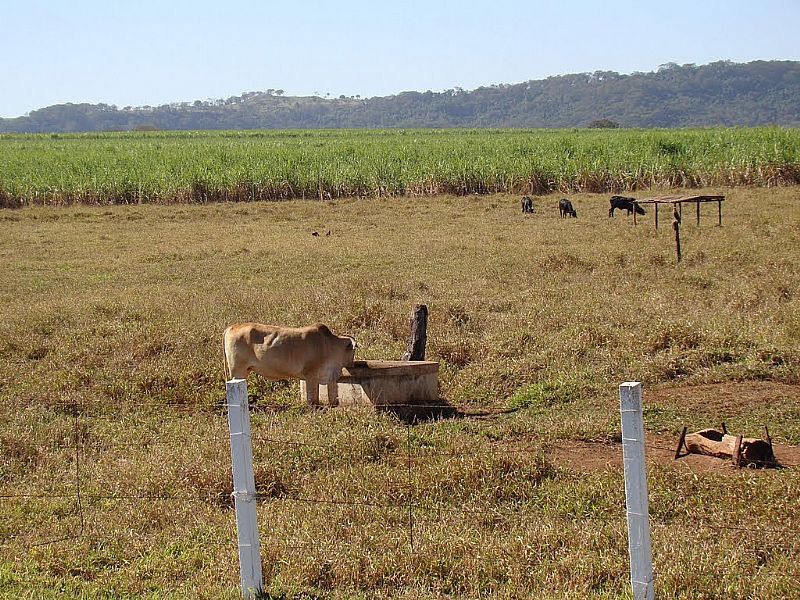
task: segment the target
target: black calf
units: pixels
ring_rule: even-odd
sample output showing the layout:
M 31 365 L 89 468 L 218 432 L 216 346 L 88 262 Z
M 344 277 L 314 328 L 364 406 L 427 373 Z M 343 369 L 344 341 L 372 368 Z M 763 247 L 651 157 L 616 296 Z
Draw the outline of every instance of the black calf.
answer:
M 522 204 L 522 213 L 533 213 L 533 203 L 532 199 L 527 196 L 523 196 L 521 204 Z
M 634 210 L 638 215 L 642 215 L 646 214 L 643 208 L 638 203 L 635 198 L 619 196 L 614 195 L 610 199 L 610 207 L 608 216 L 613 218 L 615 209 L 626 210 L 629 217 Z
M 563 218 L 570 216 L 577 219 L 577 213 L 572 204 L 568 199 L 561 199 L 559 202 L 559 208 L 560 216 Z

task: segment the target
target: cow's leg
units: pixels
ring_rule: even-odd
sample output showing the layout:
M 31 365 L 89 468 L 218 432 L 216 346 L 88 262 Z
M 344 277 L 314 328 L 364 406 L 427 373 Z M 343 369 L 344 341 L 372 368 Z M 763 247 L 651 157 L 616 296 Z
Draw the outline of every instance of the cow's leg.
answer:
M 328 405 L 333 407 L 338 406 L 339 402 L 338 395 L 338 383 L 334 381 L 327 384 L 327 399 Z
M 306 402 L 308 401 L 307 396 L 307 385 L 305 380 L 299 379 L 300 385 L 300 399 Z
M 306 399 L 309 406 L 317 407 L 320 405 L 319 398 L 319 381 L 315 378 L 313 379 L 301 380 L 301 385 L 305 384 Z
M 249 375 L 252 370 L 248 365 L 240 363 L 234 363 L 231 367 L 231 363 L 227 361 L 227 357 L 226 360 L 227 370 L 231 379 L 247 379 Z

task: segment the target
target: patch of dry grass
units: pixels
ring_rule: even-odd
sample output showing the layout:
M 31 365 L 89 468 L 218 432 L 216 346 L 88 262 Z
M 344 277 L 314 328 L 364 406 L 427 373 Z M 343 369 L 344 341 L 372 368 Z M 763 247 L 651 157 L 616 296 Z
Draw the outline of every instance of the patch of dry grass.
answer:
M 536 214 L 523 216 L 513 196 L 92 208 L 32 208 L 0 214 L 0 494 L 46 496 L 5 498 L 0 503 L 0 597 L 237 597 L 237 570 L 223 385 L 221 332 L 229 322 L 249 320 L 296 325 L 320 321 L 359 340 L 358 358 L 398 358 L 404 351 L 408 312 L 419 301 L 430 309 L 428 356 L 439 361 L 442 396 L 471 415 L 407 426 L 388 415 L 340 410 L 310 412 L 298 403 L 298 385 L 250 381 L 264 569 L 273 598 L 626 597 L 628 586 L 622 474 L 573 472 L 547 460 L 547 446 L 557 440 L 617 439 L 617 384 L 635 378 L 651 388 L 758 379 L 800 384 L 800 206 L 795 188 L 727 189 L 723 228 L 709 214 L 699 229 L 689 220 L 683 228 L 684 262 L 675 265 L 670 229 L 653 230 L 648 215 L 635 229 L 626 217 L 607 218 L 607 195 L 572 195 L 580 219 L 559 220 L 555 197 L 536 198 Z M 697 476 L 680 468 L 652 467 L 650 479 L 658 589 L 665 597 L 797 597 L 799 548 L 783 534 L 800 526 L 798 470 Z M 767 421 L 774 439 L 800 443 L 800 406 L 788 403 L 722 412 L 719 407 L 647 403 L 647 429 L 667 432 L 719 423 L 750 429 Z M 82 517 L 76 509 L 76 476 L 80 477 Z M 412 548 L 407 503 L 414 504 Z M 64 542 L 36 545 L 75 534 Z

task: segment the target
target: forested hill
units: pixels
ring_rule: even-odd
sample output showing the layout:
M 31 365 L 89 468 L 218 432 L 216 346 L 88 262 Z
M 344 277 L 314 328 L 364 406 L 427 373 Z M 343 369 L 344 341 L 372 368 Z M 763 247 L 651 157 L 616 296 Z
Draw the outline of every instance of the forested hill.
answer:
M 767 125 L 800 126 L 800 61 L 758 61 L 740 65 L 725 61 L 702 66 L 669 64 L 660 66 L 657 72 L 624 75 L 608 71 L 559 76 L 517 84 L 503 84 L 466 91 L 459 88 L 442 92 L 404 92 L 393 96 L 362 99 L 358 97 L 286 97 L 280 89 L 255 92 L 220 100 L 176 103 L 154 107 L 119 107 L 103 104 L 62 104 L 36 110 L 23 117 L 0 120 L 0 132 L 68 132 L 147 129 L 182 130 L 221 129 L 479 127 L 570 128 L 603 125 L 630 127 L 746 126 Z

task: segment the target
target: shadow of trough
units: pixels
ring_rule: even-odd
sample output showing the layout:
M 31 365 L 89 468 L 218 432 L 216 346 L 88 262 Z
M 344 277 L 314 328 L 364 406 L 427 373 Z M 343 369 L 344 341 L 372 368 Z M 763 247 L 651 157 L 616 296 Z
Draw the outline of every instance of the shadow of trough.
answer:
M 437 402 L 428 400 L 425 404 L 376 405 L 375 409 L 380 412 L 389 413 L 403 423 L 413 425 L 418 423 L 453 418 L 461 418 L 464 414 L 456 407 L 451 405 L 443 400 Z
M 495 419 L 499 417 L 516 413 L 524 409 L 520 408 L 498 409 L 476 409 L 453 406 L 442 399 L 437 404 L 431 403 L 423 405 L 383 406 L 376 406 L 377 410 L 390 413 L 404 423 L 413 424 L 444 419 L 466 419 L 480 421 L 486 421 Z

